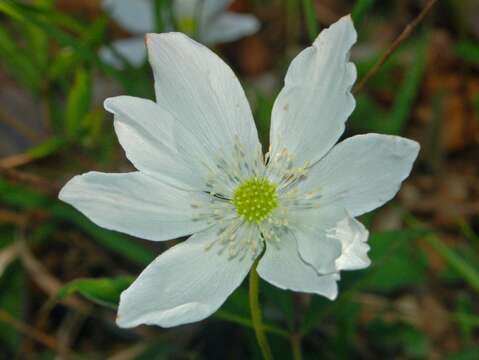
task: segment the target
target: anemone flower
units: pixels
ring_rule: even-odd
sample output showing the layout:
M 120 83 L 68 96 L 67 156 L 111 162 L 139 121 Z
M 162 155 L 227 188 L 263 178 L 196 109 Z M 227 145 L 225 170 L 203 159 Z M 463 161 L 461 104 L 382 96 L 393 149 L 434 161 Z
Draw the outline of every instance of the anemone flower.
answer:
M 356 78 L 355 66 L 349 60 L 349 50 L 356 40 L 356 31 L 348 15 L 321 32 L 311 47 L 306 48 L 293 60 L 286 75 L 284 87 L 275 101 L 272 113 L 269 151 L 263 156 L 252 114 L 241 85 L 230 68 L 209 49 L 180 33 L 147 34 L 146 43 L 155 81 L 156 102 L 128 96 L 111 97 L 105 101 L 105 108 L 114 115 L 114 126 L 120 142 L 137 171 L 118 174 L 91 172 L 72 178 L 60 192 L 60 199 L 72 205 L 100 226 L 152 241 L 161 241 L 191 235 L 188 239 L 172 247 L 155 259 L 121 295 L 117 323 L 122 327 L 151 324 L 167 327 L 199 321 L 214 313 L 241 283 L 254 263 L 260 277 L 279 288 L 321 295 L 333 300 L 337 297 L 340 271 L 365 268 L 369 265 L 367 240 L 369 231 L 355 218 L 384 204 L 396 194 L 402 181 L 408 176 L 419 150 L 417 142 L 396 136 L 370 134 L 353 136 L 336 144 L 346 128 L 344 124 L 356 105 L 350 90 Z

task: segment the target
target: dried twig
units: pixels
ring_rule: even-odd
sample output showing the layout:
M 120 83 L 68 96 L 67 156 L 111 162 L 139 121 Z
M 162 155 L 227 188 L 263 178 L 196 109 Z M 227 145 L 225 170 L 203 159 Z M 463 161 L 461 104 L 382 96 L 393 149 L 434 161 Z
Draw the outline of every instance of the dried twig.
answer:
M 59 190 L 60 186 L 49 180 L 40 176 L 23 171 L 21 171 L 11 168 L 2 166 L 1 159 L 0 161 L 0 174 L 4 177 L 9 180 L 30 185 L 37 189 L 49 194 L 54 194 L 56 195 Z
M 63 285 L 59 280 L 49 273 L 47 269 L 35 258 L 28 248 L 23 240 L 18 240 L 17 243 L 19 253 L 22 263 L 34 282 L 46 293 L 52 298 L 55 298 Z M 84 314 L 90 314 L 91 306 L 75 296 L 71 296 L 61 301 L 62 303 L 71 307 Z
M 0 320 L 9 324 L 13 327 L 18 331 L 22 333 L 56 352 L 59 352 L 61 346 L 55 338 L 44 333 L 17 319 L 4 310 L 0 308 Z
M 418 25 L 425 17 L 429 12 L 437 0 L 430 0 L 423 9 L 420 13 L 412 22 L 408 24 L 402 32 L 385 52 L 381 57 L 361 80 L 353 89 L 353 93 L 358 93 L 364 86 L 369 80 L 369 79 L 377 73 L 381 67 L 393 53 L 401 44 L 403 42 L 410 37 L 413 32 Z
M 119 351 L 119 352 L 108 358 L 108 360 L 129 360 L 134 359 L 136 358 L 147 350 L 149 344 L 147 343 L 139 343 L 125 349 Z
M 0 277 L 2 276 L 5 270 L 12 261 L 16 259 L 18 253 L 17 248 L 15 244 L 9 246 L 2 249 L 1 248 L 0 255 Z
M 5 157 L 0 159 L 0 167 L 7 168 L 11 168 L 18 167 L 24 165 L 25 165 L 33 161 L 34 159 L 33 157 L 27 154 L 23 153 L 19 154 L 18 154 Z
M 12 211 L 0 208 L 0 223 L 11 224 L 13 224 L 19 226 L 24 226 L 26 223 L 28 218 L 28 214 L 17 212 Z
M 5 111 L 0 109 L 0 121 L 4 123 L 8 126 L 16 130 L 20 134 L 24 137 L 33 142 L 39 141 L 39 136 L 29 127 L 22 122 L 23 121 L 18 120 L 13 116 Z

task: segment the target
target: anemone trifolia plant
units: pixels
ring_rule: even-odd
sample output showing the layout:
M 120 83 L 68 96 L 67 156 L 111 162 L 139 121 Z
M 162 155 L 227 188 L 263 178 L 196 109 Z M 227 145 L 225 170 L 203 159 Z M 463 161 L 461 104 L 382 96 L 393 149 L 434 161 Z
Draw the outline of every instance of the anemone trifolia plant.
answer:
M 79 210 L 99 226 L 153 241 L 162 241 L 192 235 L 186 240 L 173 246 L 156 258 L 121 295 L 117 323 L 122 327 L 152 324 L 167 327 L 199 321 L 214 313 L 241 283 L 257 258 L 257 272 L 262 279 L 282 289 L 318 294 L 331 299 L 336 299 L 341 271 L 365 268 L 371 263 L 368 257 L 368 230 L 355 218 L 384 204 L 396 194 L 402 181 L 408 176 L 419 150 L 417 142 L 402 137 L 376 134 L 357 135 L 337 143 L 355 106 L 351 88 L 356 79 L 356 68 L 349 60 L 349 52 L 357 37 L 351 18 L 347 15 L 321 32 L 310 48 L 304 49 L 292 62 L 287 72 L 284 85 L 275 102 L 272 112 L 269 151 L 263 154 L 251 110 L 242 88 L 234 73 L 215 53 L 181 33 L 148 34 L 146 38 L 149 60 L 154 73 L 156 102 L 124 95 L 105 100 L 105 108 L 114 115 L 114 127 L 120 143 L 137 171 L 116 174 L 92 172 L 73 177 L 61 191 L 59 197 Z

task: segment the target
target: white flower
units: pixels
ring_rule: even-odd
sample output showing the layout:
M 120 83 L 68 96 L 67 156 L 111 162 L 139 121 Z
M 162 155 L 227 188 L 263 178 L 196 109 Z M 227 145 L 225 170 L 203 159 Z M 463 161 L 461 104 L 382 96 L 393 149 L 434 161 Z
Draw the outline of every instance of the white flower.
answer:
M 226 10 L 233 0 L 172 0 L 172 11 L 175 17 L 178 30 L 189 35 L 195 35 L 198 41 L 210 45 L 234 41 L 258 31 L 260 26 L 259 21 L 251 15 L 230 12 Z M 139 66 L 144 62 L 146 55 L 144 43 L 144 34 L 155 30 L 154 0 L 103 0 L 102 3 L 105 10 L 117 23 L 134 35 L 132 38 L 117 40 L 110 45 L 133 66 Z M 100 56 L 103 61 L 118 68 L 122 67 L 122 61 L 110 48 L 104 47 L 100 51 Z M 165 15 L 163 19 L 169 29 L 173 28 L 170 19 Z
M 256 269 L 263 279 L 283 289 L 319 294 L 334 299 L 337 295 L 337 282 L 341 270 L 360 269 L 369 265 L 367 240 L 368 232 L 354 217 L 373 210 L 392 198 L 408 175 L 419 150 L 418 143 L 401 137 L 373 134 L 354 136 L 335 145 L 344 130 L 344 124 L 356 104 L 350 90 L 356 78 L 355 66 L 349 62 L 349 50 L 356 40 L 356 33 L 349 15 L 322 32 L 312 46 L 301 52 L 292 62 L 286 76 L 285 85 L 274 104 L 270 139 L 271 147 L 264 160 L 251 112 L 240 84 L 230 68 L 210 50 L 179 33 L 147 35 L 147 46 L 155 80 L 156 102 L 125 96 L 105 100 L 105 108 L 113 114 L 115 130 L 127 156 L 139 171 L 122 174 L 89 173 L 75 177 L 61 190 L 60 199 L 73 205 L 98 225 L 149 240 L 160 241 L 193 234 L 188 240 L 167 250 L 145 269 L 133 284 L 121 295 L 117 323 L 124 328 L 146 323 L 167 327 L 201 320 L 215 312 L 246 276 L 256 257 L 263 254 Z

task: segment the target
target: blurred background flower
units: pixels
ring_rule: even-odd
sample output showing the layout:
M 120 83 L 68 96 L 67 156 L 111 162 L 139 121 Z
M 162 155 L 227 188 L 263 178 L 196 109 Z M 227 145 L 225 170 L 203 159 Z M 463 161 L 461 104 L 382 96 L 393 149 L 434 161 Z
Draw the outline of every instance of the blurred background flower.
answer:
M 173 0 L 169 8 L 157 6 L 154 0 L 103 0 L 102 6 L 112 19 L 134 36 L 130 38 L 115 40 L 110 47 L 104 47 L 100 49 L 100 57 L 106 62 L 117 67 L 122 67 L 121 56 L 133 66 L 139 66 L 145 61 L 146 53 L 144 39 L 145 33 L 177 30 L 186 34 L 207 45 L 212 45 L 234 41 L 258 31 L 260 24 L 256 17 L 248 14 L 239 14 L 227 10 L 233 1 L 229 0 Z

